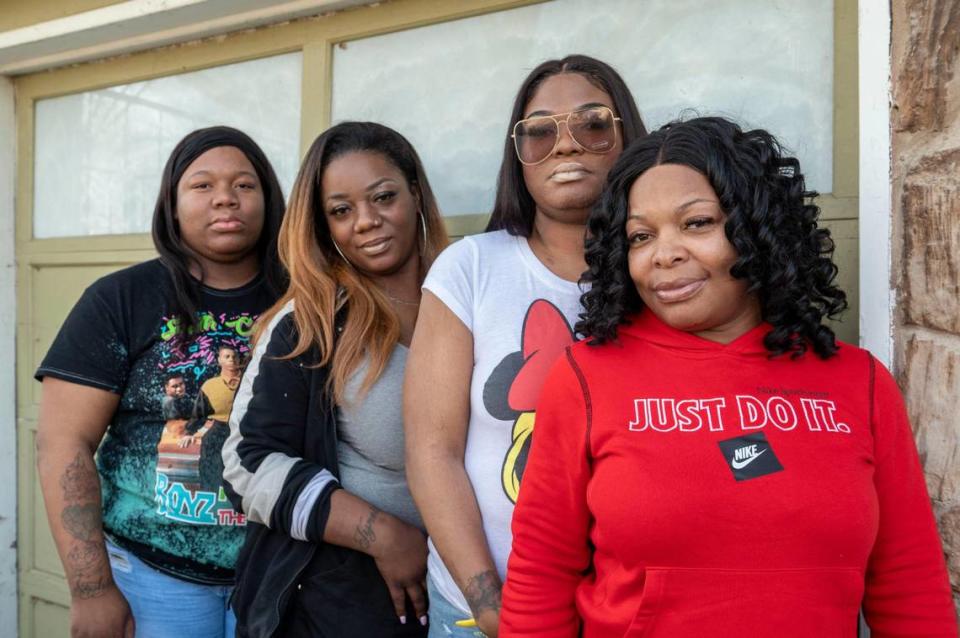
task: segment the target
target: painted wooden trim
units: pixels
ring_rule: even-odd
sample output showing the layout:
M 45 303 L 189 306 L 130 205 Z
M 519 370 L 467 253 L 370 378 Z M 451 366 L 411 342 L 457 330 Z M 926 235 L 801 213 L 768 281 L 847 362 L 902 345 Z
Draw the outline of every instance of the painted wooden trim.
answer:
M 860 343 L 888 367 L 892 366 L 893 340 L 892 330 L 895 296 L 891 276 L 891 236 L 892 202 L 891 185 L 890 68 L 891 17 L 889 4 L 885 2 L 860 2 L 859 7 L 858 47 L 859 67 L 859 128 L 860 276 Z
M 815 202 L 821 209 L 820 219 L 827 221 L 831 220 L 858 219 L 858 197 L 838 197 L 831 193 L 827 193 L 818 197 Z
M 392 3 L 361 7 L 329 15 L 316 16 L 240 32 L 177 44 L 75 66 L 16 77 L 17 91 L 34 100 L 170 75 L 302 49 L 305 44 L 324 42 L 330 44 L 483 14 L 540 2 L 545 0 L 459 0 L 455 3 L 436 0 L 399 0 Z
M 41 24 L 59 18 L 89 11 L 120 2 L 125 0 L 53 0 L 45 2 L 38 2 L 34 0 L 3 0 L 4 13 L 0 15 L 0 32 L 4 32 Z
M 167 46 L 315 15 L 344 10 L 372 0 L 293 0 L 256 3 L 249 1 L 239 4 L 224 0 L 132 0 L 0 33 L 0 73 L 21 74 Z M 158 29 L 157 24 L 164 24 L 165 28 Z
M 448 235 L 453 239 L 460 238 L 466 235 L 482 232 L 490 218 L 490 213 L 473 214 L 457 215 L 444 218 L 444 225 Z
M 15 395 L 16 379 L 15 353 L 16 349 L 16 273 L 14 229 L 15 223 L 15 153 L 15 116 L 14 85 L 9 79 L 0 77 L 0 351 L 8 352 L 8 364 L 0 368 L 0 512 L 4 513 L 0 520 L 0 627 L 15 627 L 17 620 L 17 543 L 18 525 L 17 510 L 18 486 L 16 407 Z
M 325 39 L 318 42 L 305 45 L 303 49 L 303 69 L 301 119 L 301 158 L 305 155 L 315 138 L 330 126 L 332 105 L 332 53 L 330 41 Z
M 39 570 L 32 569 L 24 571 L 21 576 L 25 589 L 28 585 L 35 594 L 42 590 L 44 600 L 62 605 L 67 607 L 70 605 L 71 599 L 68 586 L 64 577 L 52 574 Z
M 833 182 L 833 196 L 839 198 L 853 198 L 855 207 L 858 194 L 859 173 L 858 168 L 859 151 L 858 142 L 858 81 L 857 0 L 835 0 L 834 13 L 834 55 Z
M 37 597 L 53 603 L 69 607 L 70 603 L 69 589 L 63 574 L 38 569 L 33 566 L 33 557 L 36 551 L 36 532 L 33 521 L 46 515 L 41 503 L 37 502 L 33 489 L 39 487 L 39 480 L 28 480 L 22 476 L 18 486 L 19 500 L 19 540 L 18 544 L 21 557 L 25 559 L 20 566 L 19 581 L 22 603 Z M 21 430 L 18 444 L 18 457 L 24 465 L 22 472 L 29 472 L 35 475 L 36 454 L 35 449 L 35 430 L 25 431 Z M 21 613 L 21 620 L 25 621 L 30 617 Z
M 32 235 L 33 185 L 33 143 L 34 113 L 33 100 L 21 92 L 19 86 L 15 83 L 16 118 L 15 125 L 16 144 L 15 207 L 15 230 L 16 256 L 25 248 Z
M 77 253 L 110 251 L 115 252 L 153 250 L 153 245 L 150 233 L 140 233 L 136 234 L 84 236 L 31 240 L 23 244 L 17 255 L 24 256 L 42 255 L 56 253 Z

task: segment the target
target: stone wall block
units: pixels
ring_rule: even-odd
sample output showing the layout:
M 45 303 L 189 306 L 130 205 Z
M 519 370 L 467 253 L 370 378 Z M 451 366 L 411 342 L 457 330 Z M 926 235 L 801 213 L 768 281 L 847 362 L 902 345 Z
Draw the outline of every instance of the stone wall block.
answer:
M 916 334 L 909 338 L 905 352 L 906 368 L 909 372 L 904 382 L 904 393 L 931 497 L 938 508 L 948 508 L 960 504 L 960 431 L 956 400 L 960 393 L 960 339 L 946 338 L 940 335 L 927 336 Z
M 904 239 L 904 266 L 901 305 L 907 323 L 960 334 L 960 148 L 925 156 L 908 173 L 904 181 L 902 200 Z
M 939 524 L 946 556 L 951 585 L 955 592 L 960 590 L 960 505 L 949 509 L 940 517 Z
M 905 351 L 907 373 L 904 385 L 904 394 L 924 472 L 927 487 L 931 497 L 942 539 L 955 602 L 960 605 L 960 499 L 960 420 L 957 410 L 957 399 L 960 395 L 960 338 L 946 337 L 940 334 L 924 334 L 920 332 L 908 338 Z
M 905 37 L 903 52 L 899 60 L 892 60 L 895 68 L 893 124 L 895 131 L 942 131 L 948 111 L 948 90 L 956 71 L 957 61 L 960 56 L 960 3 L 956 0 L 903 0 L 894 3 L 895 11 L 905 13 L 903 22 L 895 21 L 894 37 Z

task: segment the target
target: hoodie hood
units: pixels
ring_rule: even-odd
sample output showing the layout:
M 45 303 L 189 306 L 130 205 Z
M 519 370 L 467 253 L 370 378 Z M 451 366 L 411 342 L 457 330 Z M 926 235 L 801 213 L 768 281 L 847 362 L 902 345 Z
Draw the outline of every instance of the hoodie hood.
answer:
M 684 354 L 696 357 L 722 355 L 733 355 L 768 356 L 769 352 L 766 348 L 763 341 L 766 335 L 773 330 L 773 326 L 764 321 L 728 344 L 722 344 L 670 326 L 663 322 L 649 309 L 645 308 L 640 312 L 627 318 L 630 324 L 619 328 L 620 335 L 641 339 L 657 346 L 667 348 L 677 354 Z

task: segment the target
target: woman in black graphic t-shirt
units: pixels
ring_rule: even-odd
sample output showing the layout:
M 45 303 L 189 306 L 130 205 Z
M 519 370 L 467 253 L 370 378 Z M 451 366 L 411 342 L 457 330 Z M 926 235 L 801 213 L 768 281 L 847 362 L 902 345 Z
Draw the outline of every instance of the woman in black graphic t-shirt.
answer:
M 51 528 L 66 572 L 72 598 L 71 620 L 74 635 L 129 635 L 166 636 L 233 636 L 234 619 L 227 607 L 235 560 L 244 535 L 244 517 L 233 509 L 219 485 L 222 463 L 219 451 L 223 438 L 193 406 L 209 402 L 200 389 L 210 379 L 240 375 L 231 367 L 244 360 L 254 319 L 276 300 L 286 281 L 275 246 L 285 204 L 274 171 L 260 148 L 245 134 L 229 127 L 213 127 L 192 132 L 177 145 L 165 166 L 153 221 L 153 239 L 161 257 L 107 276 L 90 285 L 70 314 L 35 376 L 43 382 L 38 437 L 38 465 Z M 221 352 L 235 353 L 228 366 Z M 217 405 L 231 401 L 223 392 Z M 163 601 L 177 600 L 175 608 Z

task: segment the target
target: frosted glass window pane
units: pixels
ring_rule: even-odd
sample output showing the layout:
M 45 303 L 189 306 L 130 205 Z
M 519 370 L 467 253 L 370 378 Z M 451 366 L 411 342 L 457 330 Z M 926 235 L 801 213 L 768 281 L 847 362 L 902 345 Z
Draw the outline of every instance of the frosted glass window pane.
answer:
M 559 0 L 350 42 L 334 51 L 333 120 L 360 119 L 384 122 L 406 135 L 419 151 L 446 215 L 490 212 L 512 99 L 524 76 L 542 60 L 581 52 L 609 62 L 623 75 L 634 94 L 649 129 L 654 129 L 688 110 L 731 117 L 748 126 L 768 128 L 800 159 L 810 187 L 829 193 L 832 189 L 833 53 L 833 0 L 714 0 L 708 4 L 695 0 Z
M 264 150 L 278 174 L 284 193 L 288 194 L 298 167 L 302 54 L 298 52 L 39 101 L 36 105 L 33 232 L 36 238 L 149 232 L 150 221 L 158 192 L 162 168 L 178 140 L 196 128 L 222 124 L 235 127 L 249 134 Z

